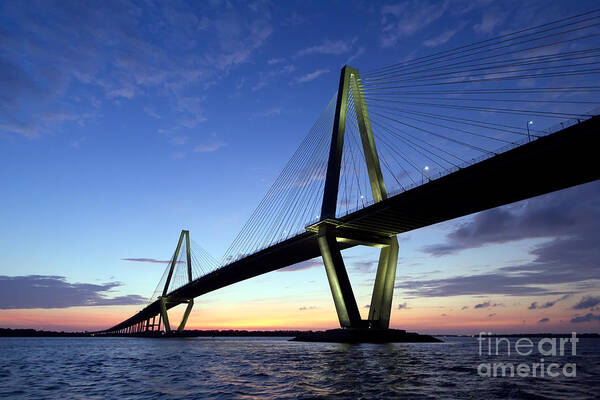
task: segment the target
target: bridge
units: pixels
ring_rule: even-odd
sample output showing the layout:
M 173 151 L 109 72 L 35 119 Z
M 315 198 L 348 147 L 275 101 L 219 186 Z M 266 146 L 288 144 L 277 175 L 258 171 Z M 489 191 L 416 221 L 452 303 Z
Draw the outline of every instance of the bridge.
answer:
M 385 329 L 389 326 L 399 249 L 397 236 L 412 230 L 599 179 L 600 117 L 592 108 L 600 103 L 598 82 L 600 49 L 596 47 L 598 10 L 538 26 L 360 74 L 358 70 L 346 65 L 341 70 L 338 88 L 317 121 L 220 261 L 213 260 L 205 250 L 193 245 L 188 231 L 182 231 L 175 251 L 149 304 L 135 315 L 97 334 L 124 334 L 139 335 L 183 331 L 196 298 L 229 285 L 318 257 L 322 257 L 341 328 Z M 373 246 L 381 249 L 367 320 L 361 318 L 341 251 L 356 246 Z M 181 321 L 175 326 L 170 323 L 168 310 L 182 304 L 187 305 Z

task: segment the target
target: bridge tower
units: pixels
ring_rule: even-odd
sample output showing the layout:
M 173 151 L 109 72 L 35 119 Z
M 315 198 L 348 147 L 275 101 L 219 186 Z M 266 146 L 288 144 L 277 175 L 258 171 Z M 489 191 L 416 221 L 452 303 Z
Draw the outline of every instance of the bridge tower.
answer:
M 358 70 L 345 65 L 342 69 L 340 77 L 326 177 L 320 221 L 306 228 L 318 233 L 318 242 L 341 327 L 346 328 L 369 328 L 388 329 L 389 325 L 399 248 L 396 235 L 388 236 L 373 232 L 348 228 L 340 229 L 336 219 L 336 213 L 348 102 L 350 90 L 352 95 L 372 193 L 374 202 L 379 202 L 387 198 L 387 194 L 371 126 Z M 381 249 L 369 313 L 368 320 L 362 320 L 359 311 L 342 257 L 339 242 L 352 242 L 356 244 L 375 246 Z
M 192 269 L 189 232 L 188 230 L 182 230 L 178 242 L 170 267 L 166 280 L 162 294 L 160 297 L 160 304 L 159 327 L 161 319 L 164 326 L 165 331 L 167 334 L 171 332 L 171 327 L 167 311 L 170 308 L 180 304 L 188 303 L 181 321 L 176 331 L 183 331 L 194 304 L 193 298 L 180 298 L 173 295 L 169 295 L 168 291 L 182 246 L 185 239 L 185 245 L 188 282 L 192 282 Z

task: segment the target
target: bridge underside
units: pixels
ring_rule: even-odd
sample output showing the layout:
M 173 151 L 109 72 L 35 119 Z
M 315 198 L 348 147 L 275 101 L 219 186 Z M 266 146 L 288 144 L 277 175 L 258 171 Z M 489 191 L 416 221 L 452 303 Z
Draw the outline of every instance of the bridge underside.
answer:
M 386 199 L 336 220 L 334 226 L 335 231 L 359 235 L 363 232 L 369 232 L 375 236 L 388 237 L 499 206 L 600 179 L 600 165 L 597 160 L 600 143 L 600 117 L 594 117 L 586 121 L 513 149 Z M 201 295 L 250 278 L 320 256 L 321 252 L 317 232 L 308 231 L 234 262 L 187 284 L 169 294 L 170 302 L 164 306 L 168 309 Z M 161 313 L 161 301 L 157 300 L 129 319 L 108 329 L 104 333 L 123 332 L 135 326 L 142 330 Z M 341 250 L 358 245 L 362 240 L 338 240 L 338 246 Z

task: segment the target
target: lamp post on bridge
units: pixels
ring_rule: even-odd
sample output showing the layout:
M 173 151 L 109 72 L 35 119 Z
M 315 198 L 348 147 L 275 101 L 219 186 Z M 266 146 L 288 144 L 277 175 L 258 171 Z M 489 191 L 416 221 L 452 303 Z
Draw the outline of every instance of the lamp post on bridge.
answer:
M 422 172 L 422 185 L 424 182 L 424 177 L 426 176 L 425 171 L 428 171 L 429 169 L 428 165 L 427 167 L 426 165 L 421 172 Z M 429 178 L 428 179 L 429 181 Z
M 529 142 L 531 141 L 530 136 L 530 131 L 529 126 L 533 124 L 533 121 L 529 120 L 531 121 L 528 121 L 526 125 L 527 129 L 528 141 Z

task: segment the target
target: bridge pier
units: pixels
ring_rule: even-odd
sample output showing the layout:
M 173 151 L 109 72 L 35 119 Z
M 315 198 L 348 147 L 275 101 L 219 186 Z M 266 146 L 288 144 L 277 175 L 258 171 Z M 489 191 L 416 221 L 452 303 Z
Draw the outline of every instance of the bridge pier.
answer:
M 344 328 L 358 328 L 363 326 L 363 322 L 361 318 L 348 276 L 334 230 L 329 228 L 328 224 L 320 224 L 318 231 L 318 242 L 330 287 L 332 292 L 333 297 L 340 324 Z
M 179 332 L 183 331 L 184 329 L 194 304 L 194 299 L 173 299 L 165 296 L 161 298 L 161 311 L 159 315 L 159 330 L 160 328 L 160 318 L 162 317 L 165 332 L 168 333 L 172 332 L 167 310 L 170 308 L 169 305 L 177 305 L 187 303 L 187 306 L 185 310 L 181 321 L 177 328 Z
M 374 202 L 379 202 L 387 198 L 385 185 L 358 70 L 345 65 L 341 71 L 324 191 L 320 222 L 305 228 L 318 233 L 318 241 L 339 320 L 342 328 L 372 328 L 385 329 L 389 328 L 394 285 L 399 248 L 396 236 L 378 232 L 371 232 L 348 229 L 341 231 L 336 226 L 336 214 L 347 111 L 350 91 L 352 93 L 353 103 L 356 114 L 370 184 Z M 361 319 L 340 250 L 337 242 L 350 242 L 382 248 L 380 255 L 368 320 Z
M 370 327 L 375 328 L 385 329 L 389 328 L 393 295 L 398 257 L 399 249 L 397 238 L 394 236 L 390 238 L 390 245 L 382 248 L 379 260 L 368 317 Z

